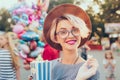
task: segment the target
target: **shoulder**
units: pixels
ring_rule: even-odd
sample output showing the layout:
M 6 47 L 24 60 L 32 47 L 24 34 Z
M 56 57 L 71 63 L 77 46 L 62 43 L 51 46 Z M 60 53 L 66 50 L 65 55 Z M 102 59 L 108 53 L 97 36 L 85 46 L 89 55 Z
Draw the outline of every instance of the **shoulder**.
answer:
M 57 65 L 59 60 L 61 59 L 59 58 L 53 60 L 51 60 L 52 64 L 52 66 L 53 66 Z
M 10 54 L 10 51 L 6 49 L 0 49 L 1 56 L 3 54 Z

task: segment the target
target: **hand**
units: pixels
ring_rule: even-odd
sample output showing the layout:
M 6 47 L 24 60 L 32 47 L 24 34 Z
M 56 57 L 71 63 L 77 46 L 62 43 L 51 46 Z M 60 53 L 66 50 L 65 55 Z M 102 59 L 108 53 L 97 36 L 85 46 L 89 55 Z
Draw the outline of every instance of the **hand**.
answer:
M 30 76 L 29 75 L 28 80 L 32 80 L 33 78 L 34 77 Z
M 98 67 L 98 63 L 96 59 L 90 58 L 92 59 L 88 59 L 80 68 L 77 75 L 76 80 L 86 80 L 96 74 L 97 69 Z

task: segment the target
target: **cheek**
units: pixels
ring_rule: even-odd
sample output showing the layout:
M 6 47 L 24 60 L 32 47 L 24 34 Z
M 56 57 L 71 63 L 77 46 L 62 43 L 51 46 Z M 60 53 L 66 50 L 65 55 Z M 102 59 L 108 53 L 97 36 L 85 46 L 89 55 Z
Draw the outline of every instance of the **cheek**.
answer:
M 77 37 L 77 40 L 80 45 L 81 41 L 81 36 Z
M 56 36 L 56 42 L 60 44 L 62 41 L 62 39 L 58 36 Z
M 8 41 L 6 40 L 3 41 L 6 43 L 8 43 Z

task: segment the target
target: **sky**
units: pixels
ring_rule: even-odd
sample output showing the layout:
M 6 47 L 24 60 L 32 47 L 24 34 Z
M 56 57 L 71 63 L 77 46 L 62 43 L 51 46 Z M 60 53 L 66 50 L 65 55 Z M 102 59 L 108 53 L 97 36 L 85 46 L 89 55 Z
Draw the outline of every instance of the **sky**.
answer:
M 10 8 L 18 2 L 18 0 L 0 0 L 0 8 L 4 8 L 2 7 L 9 9 Z M 30 5 L 33 3 L 31 2 L 36 2 L 36 0 L 26 0 L 27 4 Z

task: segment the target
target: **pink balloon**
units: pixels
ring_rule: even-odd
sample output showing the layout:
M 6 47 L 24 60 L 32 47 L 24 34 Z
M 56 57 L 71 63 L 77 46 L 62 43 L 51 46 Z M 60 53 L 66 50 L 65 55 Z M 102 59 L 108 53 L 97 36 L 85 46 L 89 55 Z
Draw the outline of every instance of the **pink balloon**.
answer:
M 29 15 L 29 14 L 33 14 L 34 12 L 34 10 L 30 8 L 26 7 L 23 7 L 19 8 L 13 11 L 14 14 L 19 15 L 23 13 L 25 13 Z
M 20 47 L 25 54 L 29 54 L 30 52 L 30 51 L 29 47 L 25 44 L 21 44 Z
M 24 31 L 24 27 L 22 25 L 18 24 L 13 27 L 13 32 L 17 33 L 18 34 Z
M 28 56 L 24 53 L 22 52 L 24 51 L 20 51 L 19 54 L 22 59 L 26 59 L 27 57 Z

